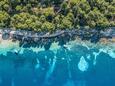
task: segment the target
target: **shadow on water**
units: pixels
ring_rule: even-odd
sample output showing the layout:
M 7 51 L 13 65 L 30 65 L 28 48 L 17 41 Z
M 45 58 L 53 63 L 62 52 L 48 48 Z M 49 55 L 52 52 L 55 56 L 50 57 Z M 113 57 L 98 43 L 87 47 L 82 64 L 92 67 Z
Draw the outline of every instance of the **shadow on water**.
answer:
M 59 43 L 60 47 L 55 53 L 51 48 L 50 50 L 51 42 L 49 42 L 45 44 L 44 49 L 37 52 L 34 51 L 30 49 L 24 49 L 23 53 L 20 53 L 16 54 L 13 52 L 9 51 L 6 56 L 4 55 L 0 55 L 0 86 L 104 86 L 115 86 L 115 81 L 114 83 L 115 77 L 115 66 L 114 68 L 115 63 L 115 59 L 110 57 L 109 54 L 102 52 L 99 53 L 99 50 L 96 48 L 92 48 L 90 49 L 85 46 L 81 45 L 82 44 L 76 45 L 70 48 L 63 46 L 64 42 Z M 94 52 L 98 54 L 95 56 Z M 93 63 L 96 62 L 95 64 Z

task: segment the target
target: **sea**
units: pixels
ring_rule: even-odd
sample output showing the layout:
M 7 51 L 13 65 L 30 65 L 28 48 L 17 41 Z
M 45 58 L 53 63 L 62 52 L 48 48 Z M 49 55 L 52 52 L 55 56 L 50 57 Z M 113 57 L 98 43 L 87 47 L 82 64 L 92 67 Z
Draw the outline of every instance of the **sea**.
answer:
M 63 45 L 59 45 L 59 43 L 57 42 L 52 43 L 49 49 L 45 49 L 44 46 L 40 47 L 27 47 L 27 48 L 19 46 L 19 42 L 7 42 L 9 41 L 0 42 L 0 86 L 115 86 L 115 43 L 109 42 L 111 43 L 99 43 L 101 42 L 96 43 L 92 43 L 88 41 L 82 41 L 78 39 L 71 41 Z

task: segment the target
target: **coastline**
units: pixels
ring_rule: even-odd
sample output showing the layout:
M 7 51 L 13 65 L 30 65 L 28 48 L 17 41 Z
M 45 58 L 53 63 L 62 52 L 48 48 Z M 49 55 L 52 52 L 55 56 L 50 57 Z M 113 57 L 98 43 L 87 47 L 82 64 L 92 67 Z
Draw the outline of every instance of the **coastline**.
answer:
M 83 40 L 90 40 L 92 42 L 96 42 L 100 41 L 100 39 L 104 41 L 106 39 L 111 39 L 109 40 L 114 42 L 115 36 L 115 27 L 112 27 L 105 30 L 101 30 L 93 29 L 91 30 L 83 28 L 85 29 L 80 29 L 64 30 L 58 30 L 54 32 L 50 33 L 51 32 L 37 32 L 25 30 L 19 30 L 5 29 L 1 29 L 0 32 L 0 40 L 4 39 L 5 40 L 13 39 L 21 41 L 23 40 L 26 41 L 35 41 L 33 42 L 37 41 L 36 42 L 41 40 L 42 39 L 51 39 L 69 37 L 67 38 L 71 39 L 75 37 L 78 37 L 82 39 Z
M 75 39 L 70 41 L 63 45 L 65 47 L 69 49 L 70 49 L 75 46 L 78 45 L 84 46 L 88 48 L 87 49 L 93 48 L 97 48 L 102 50 L 104 52 L 110 52 L 108 53 L 113 52 L 115 55 L 115 38 L 111 39 L 108 39 L 104 38 L 100 39 L 100 41 L 96 43 L 91 43 L 90 41 L 86 40 L 81 40 L 81 38 L 76 37 Z M 11 51 L 15 52 L 15 50 L 19 50 L 22 49 L 22 53 L 23 53 L 23 49 L 32 50 L 36 52 L 43 50 L 45 50 L 45 45 L 40 47 L 39 46 L 33 47 L 34 46 L 26 47 L 20 46 L 20 41 L 15 41 L 15 42 L 11 39 L 9 40 L 1 40 L 0 45 L 0 54 L 2 54 L 6 55 L 7 53 L 7 52 Z M 59 45 L 59 42 L 52 42 L 49 48 L 47 48 L 56 52 L 57 50 L 58 49 L 63 46 Z
M 48 32 L 45 33 L 41 32 L 42 33 L 38 32 L 29 31 L 17 30 L 10 30 L 8 29 L 0 30 L 0 44 L 2 48 L 8 47 L 9 48 L 14 47 L 14 48 L 18 47 L 19 49 L 19 47 L 30 48 L 30 47 L 37 48 L 44 47 L 47 51 L 51 46 L 52 44 L 57 43 L 58 43 L 58 46 L 62 46 L 65 45 L 70 42 L 75 41 L 77 40 L 82 42 L 83 41 L 84 43 L 88 41 L 90 45 L 91 44 L 96 45 L 98 44 L 103 45 L 115 44 L 115 29 L 113 28 L 114 29 L 109 29 L 105 31 L 87 30 L 89 31 L 83 30 L 85 31 L 79 30 L 67 30 L 57 31 L 53 33 L 52 34 Z M 49 47 L 46 47 L 47 46 Z

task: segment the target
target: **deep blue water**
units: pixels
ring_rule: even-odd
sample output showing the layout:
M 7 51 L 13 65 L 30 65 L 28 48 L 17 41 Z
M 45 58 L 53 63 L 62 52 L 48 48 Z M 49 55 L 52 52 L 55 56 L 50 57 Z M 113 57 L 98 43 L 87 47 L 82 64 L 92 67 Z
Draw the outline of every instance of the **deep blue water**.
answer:
M 15 48 L 13 44 L 13 47 L 7 50 L 7 48 L 5 47 L 0 47 L 1 51 L 0 58 L 0 86 L 115 86 L 115 50 L 114 45 L 111 47 L 107 48 L 109 45 L 103 47 L 99 45 L 94 44 L 90 46 L 85 46 L 90 44 L 88 44 L 84 45 L 84 44 L 74 42 L 67 45 L 63 47 L 56 44 L 52 45 L 50 49 L 48 50 L 44 50 L 44 48 L 34 48 L 36 49 L 30 48 Z M 16 53 L 18 50 L 18 54 Z

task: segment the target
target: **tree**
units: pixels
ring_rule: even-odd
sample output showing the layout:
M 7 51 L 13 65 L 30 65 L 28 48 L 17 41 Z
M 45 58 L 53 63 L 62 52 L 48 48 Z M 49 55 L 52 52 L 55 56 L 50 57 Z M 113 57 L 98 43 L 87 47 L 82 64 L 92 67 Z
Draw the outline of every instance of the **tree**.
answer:
M 51 30 L 59 29 L 76 28 L 81 27 L 85 27 L 89 26 L 94 28 L 96 27 L 100 27 L 115 26 L 115 0 L 0 0 L 0 18 L 1 18 L 0 22 L 0 26 L 3 27 L 9 27 L 9 26 L 13 27 L 17 29 L 23 29 L 41 31 L 44 27 L 48 26 L 47 31 L 52 29 L 48 27 L 53 27 L 55 28 Z M 48 23 L 49 25 L 49 26 L 47 25 Z
M 51 32 L 55 30 L 55 28 L 54 24 L 46 21 L 46 22 L 43 23 L 41 28 L 43 32 L 44 31 L 50 31 Z
M 10 4 L 9 0 L 0 0 L 0 10 L 5 11 L 7 11 L 8 12 L 10 8 Z
M 61 15 L 58 15 L 54 18 L 53 23 L 55 24 L 55 28 L 58 29 L 60 28 L 61 20 Z
M 55 15 L 54 10 L 52 7 L 48 7 L 43 9 L 42 9 L 41 13 L 45 16 L 48 21 L 52 21 L 52 20 L 54 16 Z
M 95 9 L 94 10 L 89 12 L 87 16 L 87 24 L 91 27 L 104 27 L 109 26 L 109 23 L 107 19 L 104 15 L 105 14 L 102 14 L 99 10 Z
M 0 27 L 3 27 L 1 28 L 5 27 L 9 27 L 9 23 L 10 17 L 8 13 L 4 11 L 0 11 Z
M 60 27 L 62 29 L 69 29 L 74 28 L 72 26 L 72 22 L 66 17 L 65 16 L 62 20 Z
M 108 20 L 113 21 L 115 21 L 115 7 L 111 5 L 107 5 L 109 6 L 107 7 L 105 15 L 108 19 Z
M 11 27 L 19 29 L 23 29 L 34 30 L 39 30 L 38 27 L 39 29 L 41 24 L 38 19 L 35 15 L 31 15 L 27 13 L 18 13 L 20 14 L 15 14 L 11 19 Z
M 40 22 L 44 23 L 46 21 L 46 17 L 43 15 L 41 15 L 39 19 Z
M 61 12 L 64 16 L 65 15 L 69 12 L 69 7 L 67 3 L 67 2 L 64 1 L 61 5 Z

